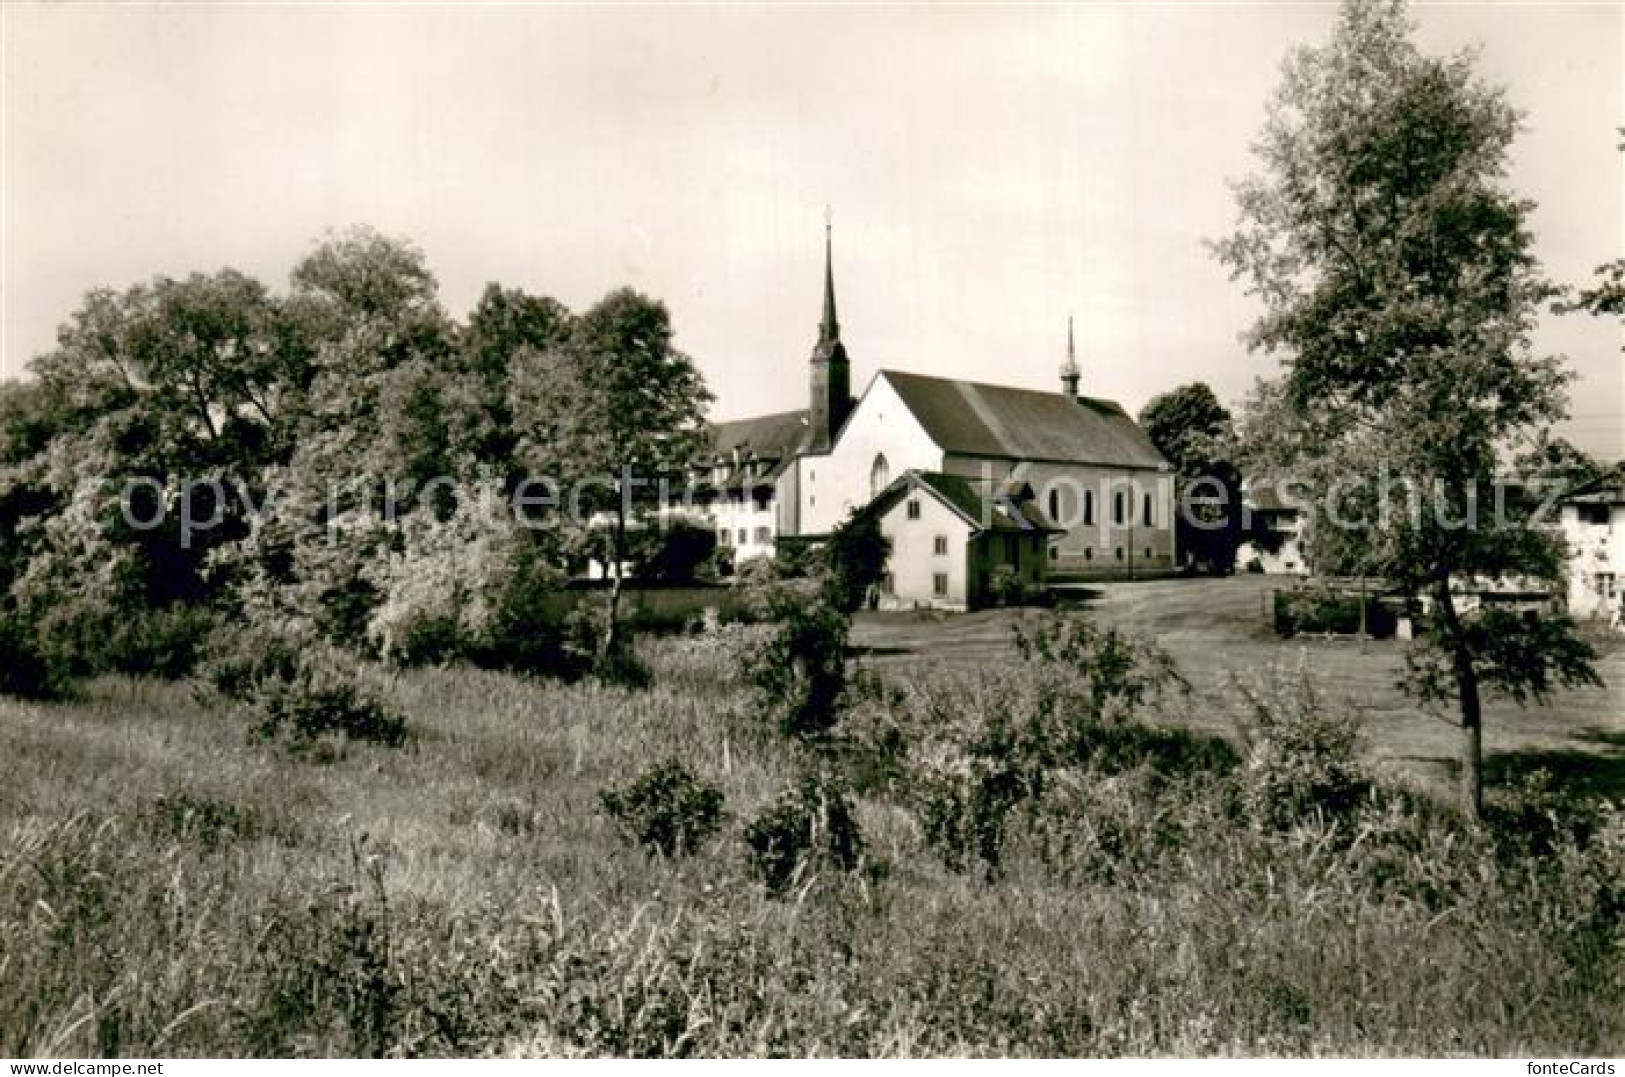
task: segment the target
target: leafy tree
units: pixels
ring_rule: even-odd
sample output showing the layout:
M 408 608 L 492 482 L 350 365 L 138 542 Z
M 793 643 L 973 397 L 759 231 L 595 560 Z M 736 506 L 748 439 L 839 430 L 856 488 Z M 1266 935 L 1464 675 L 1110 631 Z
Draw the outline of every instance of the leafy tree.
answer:
M 848 616 L 861 608 L 871 588 L 879 584 L 884 575 L 891 550 L 890 542 L 881 531 L 878 519 L 872 515 L 863 516 L 855 513 L 834 530 L 823 549 L 826 572 L 825 591 L 828 601 L 843 614 Z
M 1431 630 L 1414 653 L 1406 687 L 1428 701 L 1454 700 L 1462 729 L 1462 797 L 1468 811 L 1481 812 L 1482 698 L 1488 692 L 1538 699 L 1555 686 L 1596 682 L 1591 653 L 1561 617 L 1536 624 L 1463 608 L 1461 586 L 1504 576 L 1558 579 L 1562 559 L 1557 540 L 1521 512 L 1490 519 L 1495 481 L 1515 462 L 1504 446 L 1525 444 L 1565 413 L 1561 361 L 1533 354 L 1529 337 L 1540 305 L 1554 294 L 1532 255 L 1528 204 L 1504 189 L 1508 149 L 1520 122 L 1501 90 L 1475 78 L 1471 56 L 1429 57 L 1416 49 L 1402 3 L 1347 1 L 1329 43 L 1290 55 L 1256 148 L 1263 172 L 1236 185 L 1241 224 L 1216 252 L 1265 308 L 1249 343 L 1284 360 L 1282 374 L 1254 398 L 1243 442 L 1262 465 L 1300 480 L 1315 493 L 1316 542 L 1335 536 L 1361 565 L 1432 601 Z
M 661 482 L 683 474 L 704 443 L 704 410 L 711 397 L 691 359 L 673 347 L 669 314 L 664 305 L 627 288 L 610 293 L 575 322 L 565 345 L 551 352 L 527 351 L 515 373 L 513 414 L 524 417 L 519 456 L 533 475 L 557 478 L 572 497 L 566 521 L 587 545 L 598 547 L 612 580 L 600 661 L 614 669 L 626 654 L 620 616 L 621 590 L 630 548 L 630 527 L 637 513 L 657 501 Z
M 1154 397 L 1140 413 L 1139 422 L 1157 448 L 1176 467 L 1179 510 L 1176 523 L 1177 548 L 1190 552 L 1196 562 L 1222 574 L 1233 568 L 1240 527 L 1240 475 L 1226 457 L 1224 446 L 1231 434 L 1231 415 L 1205 383 L 1196 382 Z
M 469 319 L 462 346 L 462 359 L 470 373 L 476 399 L 473 417 L 476 427 L 468 437 L 479 460 L 500 467 L 510 467 L 518 437 L 510 408 L 509 391 L 512 371 L 523 356 L 545 354 L 567 341 L 574 316 L 557 300 L 490 283 L 486 287 Z

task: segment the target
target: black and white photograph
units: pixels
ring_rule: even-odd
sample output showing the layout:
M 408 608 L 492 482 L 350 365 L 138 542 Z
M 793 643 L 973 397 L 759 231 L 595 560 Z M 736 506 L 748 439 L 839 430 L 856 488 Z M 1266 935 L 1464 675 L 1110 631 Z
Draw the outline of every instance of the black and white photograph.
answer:
M 0 0 L 0 1053 L 9 1074 L 202 1075 L 202 1060 L 436 1059 L 460 1072 L 504 1059 L 1162 1059 L 1191 1070 L 1225 1059 L 1502 1059 L 1508 1073 L 1612 1076 L 1625 1067 L 1625 2 L 649 3 Z

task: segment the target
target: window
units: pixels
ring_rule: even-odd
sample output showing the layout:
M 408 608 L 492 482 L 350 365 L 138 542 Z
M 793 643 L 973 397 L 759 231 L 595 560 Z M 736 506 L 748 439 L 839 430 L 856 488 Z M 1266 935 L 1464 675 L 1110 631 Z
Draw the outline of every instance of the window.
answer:
M 933 576 L 933 592 L 935 596 L 942 597 L 948 595 L 948 575 L 945 573 L 935 573 Z
M 717 542 L 720 547 L 728 547 L 731 534 L 730 530 L 724 527 L 717 530 Z
M 1084 557 L 1086 561 L 1093 561 L 1093 551 L 1092 547 L 1086 547 L 1084 550 Z
M 1057 546 L 1050 546 L 1048 552 L 1049 558 L 1052 562 L 1058 560 L 1059 550 Z
M 1586 524 L 1606 525 L 1609 521 L 1609 506 L 1601 504 L 1582 504 L 1577 505 L 1579 521 Z
M 946 536 L 940 535 L 934 537 L 934 546 L 933 551 L 935 556 L 945 556 L 948 552 L 948 540 Z
M 919 499 L 910 499 L 907 503 L 907 518 L 910 520 L 918 520 L 921 516 L 921 509 Z
M 1049 517 L 1051 521 L 1057 520 L 1061 517 L 1060 506 L 1060 498 L 1058 490 L 1050 489 L 1048 496 Z
M 1152 526 L 1154 522 L 1153 509 L 1153 501 L 1151 493 L 1147 492 L 1143 497 L 1143 522 L 1145 526 Z
M 742 546 L 748 544 L 748 532 L 746 528 L 740 527 L 737 532 L 737 543 Z
M 1122 491 L 1114 492 L 1113 499 L 1113 518 L 1114 524 L 1121 526 L 1124 522 L 1125 512 L 1125 497 Z
M 1596 578 L 1596 589 L 1598 594 L 1607 599 L 1613 599 L 1616 594 L 1616 576 L 1612 573 L 1597 573 Z
M 1150 560 L 1153 556 L 1151 548 L 1145 548 L 1144 553 L 1144 558 Z
M 889 485 L 889 465 L 884 454 L 877 454 L 872 464 L 870 478 L 870 498 L 876 496 Z
M 755 529 L 755 541 L 759 544 L 768 544 L 772 542 L 771 528 L 764 526 L 760 526 Z
M 1124 558 L 1124 550 L 1121 546 L 1115 549 L 1115 556 L 1118 561 L 1122 561 Z
M 755 506 L 758 511 L 766 511 L 770 506 L 771 499 L 772 495 L 770 491 L 765 492 L 757 492 L 755 495 Z
M 1085 490 L 1083 494 L 1083 523 L 1087 525 L 1094 525 L 1094 492 L 1091 490 Z
M 891 595 L 895 593 L 895 583 L 893 574 L 889 572 L 883 574 L 880 585 L 880 588 L 883 594 Z

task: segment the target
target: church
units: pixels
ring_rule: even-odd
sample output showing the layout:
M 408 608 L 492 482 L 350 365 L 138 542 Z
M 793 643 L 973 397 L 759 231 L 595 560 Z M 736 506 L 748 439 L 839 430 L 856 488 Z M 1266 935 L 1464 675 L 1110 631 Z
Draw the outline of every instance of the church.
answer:
M 709 455 L 700 463 L 714 495 L 705 506 L 720 543 L 736 564 L 772 553 L 781 537 L 817 541 L 855 513 L 874 514 L 892 543 L 890 570 L 877 602 L 884 607 L 973 609 L 1015 589 L 1029 595 L 1060 579 L 1104 579 L 1167 574 L 1176 567 L 1173 469 L 1118 403 L 1082 395 L 1070 325 L 1058 391 L 996 385 L 883 368 L 876 370 L 859 396 L 853 398 L 851 364 L 838 322 L 831 237 L 827 228 L 822 317 L 808 367 L 807 408 L 713 424 Z

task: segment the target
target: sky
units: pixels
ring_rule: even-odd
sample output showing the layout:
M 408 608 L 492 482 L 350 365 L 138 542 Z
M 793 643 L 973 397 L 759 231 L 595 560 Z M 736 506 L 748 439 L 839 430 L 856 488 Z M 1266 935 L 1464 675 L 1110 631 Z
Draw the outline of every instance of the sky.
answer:
M 0 4 L 0 376 L 19 377 L 90 288 L 233 266 L 281 289 L 293 265 L 329 230 L 363 222 L 422 247 L 452 314 L 465 317 L 488 281 L 551 295 L 577 310 L 624 284 L 666 301 L 682 348 L 699 362 L 723 419 L 802 406 L 820 306 L 825 206 L 832 210 L 841 325 L 860 388 L 881 367 L 1042 388 L 1057 387 L 1069 315 L 1074 316 L 1085 391 L 1137 410 L 1155 394 L 1201 379 L 1232 405 L 1275 364 L 1239 342 L 1257 308 L 1204 247 L 1236 222 L 1229 182 L 1256 169 L 1249 150 L 1288 50 L 1328 36 L 1336 9 L 1324 3 L 1043 6 L 549 7 L 524 4 L 10 4 Z M 1625 254 L 1625 182 L 1615 129 L 1625 123 L 1625 9 L 1620 3 L 1418 5 L 1418 40 L 1433 53 L 1480 46 L 1479 70 L 1528 114 L 1508 178 L 1535 203 L 1537 252 L 1554 280 L 1583 284 L 1598 264 Z M 1568 436 L 1592 453 L 1625 457 L 1621 323 L 1582 315 L 1545 318 L 1536 343 L 1567 356 L 1576 377 Z

